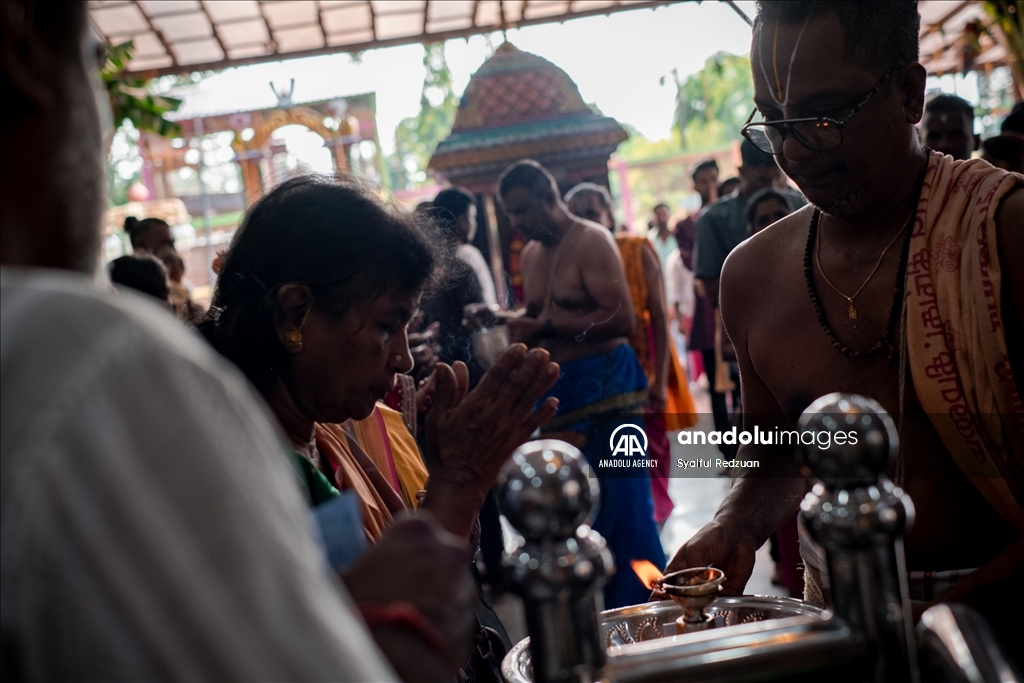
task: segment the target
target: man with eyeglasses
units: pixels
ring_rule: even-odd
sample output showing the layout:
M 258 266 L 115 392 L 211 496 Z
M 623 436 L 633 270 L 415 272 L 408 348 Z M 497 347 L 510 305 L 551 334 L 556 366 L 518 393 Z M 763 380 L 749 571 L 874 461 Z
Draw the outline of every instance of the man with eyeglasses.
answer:
M 975 161 L 958 161 L 923 149 L 914 130 L 923 110 L 926 71 L 918 62 L 919 19 L 914 1 L 886 2 L 759 2 L 751 54 L 756 107 L 743 131 L 747 140 L 774 157 L 811 203 L 738 246 L 727 259 L 721 278 L 721 311 L 739 360 L 745 428 L 791 428 L 801 411 L 815 398 L 837 390 L 877 399 L 900 425 L 900 451 L 891 477 L 909 492 L 917 509 L 916 524 L 905 540 L 908 577 L 916 614 L 930 600 L 961 600 L 979 608 L 1002 636 L 1013 633 L 1006 599 L 1020 599 L 1024 560 L 1022 493 L 1024 486 L 1024 415 L 1016 378 L 1024 376 L 1024 178 Z M 797 508 L 809 484 L 798 472 L 789 447 L 743 445 L 737 457 L 758 460 L 766 476 L 738 478 L 713 520 L 679 550 L 666 571 L 712 564 L 726 571 L 728 592 L 741 592 L 753 568 L 755 551 Z M 801 548 L 807 565 L 805 596 L 818 602 L 828 599 L 821 555 L 806 541 Z

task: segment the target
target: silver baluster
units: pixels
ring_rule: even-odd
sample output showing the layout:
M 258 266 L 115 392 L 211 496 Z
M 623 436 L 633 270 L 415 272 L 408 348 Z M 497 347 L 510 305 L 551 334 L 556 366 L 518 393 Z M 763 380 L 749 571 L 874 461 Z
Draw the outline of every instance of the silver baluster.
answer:
M 528 443 L 516 450 L 499 475 L 498 504 L 509 522 L 523 537 L 518 547 L 505 560 L 515 592 L 524 599 L 534 680 L 538 683 L 565 681 L 584 683 L 598 679 L 606 658 L 605 648 L 600 636 L 597 615 L 603 608 L 602 587 L 615 565 L 602 537 L 588 527 L 599 501 L 599 488 L 580 452 L 570 444 L 555 440 L 540 440 Z
M 811 431 L 820 436 L 813 445 L 802 445 L 803 462 L 819 480 L 801 504 L 801 520 L 814 540 L 826 549 L 827 571 L 836 615 L 850 628 L 853 636 L 864 638 L 875 653 L 873 681 L 906 681 L 915 679 L 917 670 L 902 537 L 912 526 L 915 512 L 909 496 L 883 476 L 898 450 L 898 436 L 892 420 L 877 401 L 852 394 L 833 393 L 817 399 L 804 411 L 797 426 L 803 432 Z M 856 443 L 845 437 L 837 444 L 837 435 L 855 433 Z

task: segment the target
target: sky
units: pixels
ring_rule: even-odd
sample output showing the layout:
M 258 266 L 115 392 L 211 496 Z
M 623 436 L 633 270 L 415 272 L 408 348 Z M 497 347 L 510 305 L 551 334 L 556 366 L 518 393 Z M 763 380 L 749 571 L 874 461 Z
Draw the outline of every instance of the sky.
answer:
M 701 69 L 706 59 L 718 51 L 747 55 L 751 36 L 750 27 L 725 2 L 701 2 L 693 2 L 573 20 L 562 24 L 546 24 L 507 31 L 507 39 L 521 49 L 542 56 L 565 70 L 576 83 L 585 102 L 596 104 L 602 112 L 637 129 L 652 141 L 669 137 L 674 108 L 675 86 L 670 74 L 674 67 L 682 78 Z M 347 53 L 228 69 L 205 80 L 200 86 L 216 102 L 235 109 L 274 106 L 277 102 L 269 83 L 284 87 L 295 78 L 294 101 L 306 101 L 376 91 L 378 132 L 382 151 L 390 155 L 394 146 L 394 131 L 401 119 L 417 115 L 424 74 L 422 46 L 417 44 L 363 52 L 357 63 Z M 502 41 L 501 33 L 447 41 L 445 54 L 453 75 L 456 94 L 461 96 L 471 76 Z M 749 17 L 754 15 L 753 1 L 736 3 Z

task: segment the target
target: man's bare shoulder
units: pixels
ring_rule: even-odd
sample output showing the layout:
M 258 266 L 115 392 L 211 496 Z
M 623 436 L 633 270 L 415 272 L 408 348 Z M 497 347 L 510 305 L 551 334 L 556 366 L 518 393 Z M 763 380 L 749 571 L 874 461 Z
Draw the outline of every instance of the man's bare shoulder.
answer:
M 739 287 L 745 290 L 760 290 L 770 284 L 779 276 L 779 263 L 791 261 L 794 255 L 801 258 L 806 241 L 807 230 L 813 209 L 809 206 L 805 206 L 741 243 L 730 253 L 725 262 L 722 276 L 723 286 Z
M 596 223 L 585 220 L 576 220 L 579 243 L 588 248 L 610 248 L 617 251 L 617 247 L 615 239 L 611 232 L 606 228 Z
M 542 250 L 543 246 L 539 241 L 531 240 L 524 246 L 521 252 L 521 258 L 524 262 L 533 260 L 534 258 L 538 257 Z

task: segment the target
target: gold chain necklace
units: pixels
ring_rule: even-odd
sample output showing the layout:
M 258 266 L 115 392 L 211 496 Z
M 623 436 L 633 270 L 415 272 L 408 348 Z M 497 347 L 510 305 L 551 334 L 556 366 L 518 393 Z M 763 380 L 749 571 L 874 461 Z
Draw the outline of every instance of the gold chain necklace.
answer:
M 885 256 L 888 251 L 899 237 L 905 231 L 916 214 L 916 207 L 908 219 L 881 253 L 874 267 L 867 278 L 852 296 L 848 296 L 829 280 L 822 267 L 820 261 L 820 250 L 821 236 L 819 232 L 815 250 L 815 261 L 818 269 L 824 280 L 834 291 L 847 300 L 849 305 L 848 312 L 848 320 L 858 320 L 858 314 L 854 303 L 856 299 L 877 272 Z

